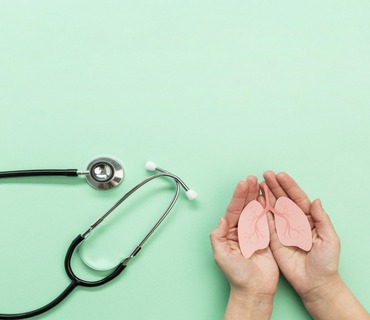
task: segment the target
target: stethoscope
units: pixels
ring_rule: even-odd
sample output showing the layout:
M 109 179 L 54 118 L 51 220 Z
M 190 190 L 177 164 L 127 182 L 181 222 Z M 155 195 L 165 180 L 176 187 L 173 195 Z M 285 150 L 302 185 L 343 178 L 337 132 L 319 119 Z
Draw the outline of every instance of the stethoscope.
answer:
M 104 214 L 89 226 L 87 230 L 77 236 L 71 243 L 67 251 L 64 262 L 65 270 L 71 281 L 65 290 L 56 298 L 46 305 L 32 311 L 15 314 L 0 314 L 0 319 L 22 319 L 32 317 L 43 313 L 51 309 L 57 305 L 62 301 L 78 286 L 89 287 L 95 287 L 103 285 L 109 282 L 118 276 L 126 267 L 130 261 L 141 249 L 144 244 L 154 232 L 170 212 L 179 197 L 180 190 L 180 186 L 186 191 L 186 195 L 189 200 L 194 200 L 197 195 L 193 190 L 189 189 L 185 183 L 177 176 L 165 170 L 160 168 L 154 163 L 150 161 L 146 163 L 145 168 L 150 171 L 158 171 L 159 173 L 152 175 L 135 186 L 122 197 Z M 76 249 L 91 233 L 96 227 L 100 224 L 121 204 L 131 195 L 140 188 L 149 182 L 160 177 L 167 177 L 173 179 L 175 183 L 175 194 L 169 205 L 163 214 L 155 224 L 127 258 L 125 258 L 102 279 L 95 281 L 84 280 L 77 276 L 72 269 L 71 262 L 72 257 Z M 87 181 L 93 188 L 107 190 L 119 185 L 124 177 L 124 169 L 121 163 L 116 159 L 108 157 L 99 157 L 90 162 L 86 170 L 80 171 L 76 169 L 53 169 L 12 171 L 0 172 L 0 178 L 26 177 L 33 176 L 76 176 L 85 175 Z

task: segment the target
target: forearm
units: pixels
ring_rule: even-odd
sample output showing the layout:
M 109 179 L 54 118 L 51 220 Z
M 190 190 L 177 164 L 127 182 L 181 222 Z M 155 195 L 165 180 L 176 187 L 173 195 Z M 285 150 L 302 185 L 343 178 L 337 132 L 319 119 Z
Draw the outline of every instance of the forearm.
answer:
M 370 320 L 370 315 L 354 296 L 342 280 L 338 277 L 335 281 L 312 292 L 311 292 L 306 296 L 302 298 L 307 309 L 316 320 L 330 320 L 334 319 L 339 320 L 346 320 L 350 319 L 363 320 Z
M 272 311 L 273 300 L 273 296 L 259 295 L 249 295 L 246 293 L 235 292 L 234 290 L 231 290 L 229 299 L 225 315 L 225 320 L 240 320 L 257 319 L 261 320 L 270 319 Z

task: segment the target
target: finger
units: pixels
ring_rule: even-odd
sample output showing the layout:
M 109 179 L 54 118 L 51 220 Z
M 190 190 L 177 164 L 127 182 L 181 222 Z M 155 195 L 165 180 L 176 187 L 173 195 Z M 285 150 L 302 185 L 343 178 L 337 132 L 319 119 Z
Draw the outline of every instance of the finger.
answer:
M 270 239 L 273 240 L 274 240 L 274 238 L 278 239 L 277 236 L 276 230 L 274 217 L 272 213 L 269 210 L 266 214 L 267 218 L 270 235 Z M 266 205 L 266 201 L 264 197 L 263 196 L 259 196 L 257 200 L 264 208 Z
M 257 177 L 256 177 L 252 175 L 250 176 L 248 176 L 246 182 L 247 180 L 248 188 L 248 193 L 247 193 L 244 206 L 245 206 L 250 202 L 253 200 L 256 200 L 260 194 L 260 190 Z
M 269 210 L 266 214 L 267 218 L 269 231 L 270 235 L 270 244 L 269 244 L 271 251 L 274 251 L 282 247 L 282 245 L 279 240 L 277 234 L 276 230 L 274 216 Z M 266 205 L 265 195 L 264 196 L 260 196 L 258 197 L 258 201 L 264 208 Z M 276 200 L 274 196 L 270 191 L 269 194 L 270 199 L 269 197 L 270 204 L 275 204 Z M 263 182 L 261 184 L 261 189 L 263 190 L 267 183 Z
M 296 203 L 303 211 L 305 214 L 309 214 L 310 210 L 311 203 L 309 199 L 305 193 L 290 176 L 286 173 L 283 172 L 276 175 L 276 178 L 278 182 L 284 190 L 290 199 Z
M 276 231 L 274 217 L 273 215 L 270 211 L 266 213 L 270 235 L 270 236 L 276 234 Z
M 230 252 L 230 248 L 228 244 L 227 237 L 229 227 L 226 219 L 222 217 L 220 220 L 219 224 L 216 228 L 211 234 L 210 237 L 211 243 L 215 258 L 229 253 Z
M 288 195 L 287 194 L 278 181 L 276 175 L 273 171 L 269 170 L 264 173 L 263 176 L 267 185 L 275 197 L 276 199 L 282 196 L 288 197 Z
M 258 195 L 257 201 L 261 204 L 264 209 L 266 205 L 266 201 L 264 197 L 264 196 L 260 195 L 259 197 Z
M 329 217 L 324 210 L 320 199 L 316 199 L 311 205 L 310 212 L 311 210 L 311 215 L 317 234 L 319 238 L 329 241 L 337 237 L 334 227 Z
M 272 213 L 271 212 L 267 212 L 267 216 L 268 224 L 270 235 L 270 244 L 269 244 L 272 251 L 274 251 L 282 247 L 283 246 L 280 241 L 277 234 L 276 230 L 274 217 Z
M 237 186 L 234 192 L 231 200 L 227 208 L 226 212 L 225 217 L 228 222 L 230 228 L 232 228 L 236 226 L 238 222 L 241 213 L 245 205 L 246 198 L 248 193 L 248 185 L 247 181 L 240 181 Z
M 276 202 L 276 198 L 272 192 L 268 192 L 268 194 L 266 194 L 265 190 L 266 186 L 268 189 L 268 186 L 264 180 L 261 184 L 260 182 L 260 187 L 262 191 L 262 195 L 265 199 L 267 205 L 269 203 L 270 205 L 274 207 Z

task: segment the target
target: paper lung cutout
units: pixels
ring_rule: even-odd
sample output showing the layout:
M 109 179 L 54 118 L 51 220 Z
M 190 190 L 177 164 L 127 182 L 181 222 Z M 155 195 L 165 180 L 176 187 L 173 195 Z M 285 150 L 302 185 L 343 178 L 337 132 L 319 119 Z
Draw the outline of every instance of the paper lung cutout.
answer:
M 238 226 L 238 232 L 239 244 L 243 255 L 248 258 L 257 250 L 266 248 L 269 243 L 269 230 L 267 221 L 266 212 L 267 212 L 257 200 L 253 200 L 245 207 L 239 219 Z
M 312 246 L 312 234 L 308 219 L 304 213 L 293 201 L 286 197 L 282 197 L 278 198 L 274 208 L 270 205 L 269 198 L 269 189 L 265 184 L 264 188 L 266 200 L 266 204 L 265 208 L 256 200 L 251 201 L 243 210 L 239 219 L 238 226 L 238 231 L 239 245 L 242 253 L 246 258 L 250 258 L 255 251 L 266 248 L 269 243 L 269 232 L 266 213 L 270 210 L 274 215 L 277 234 L 280 241 L 284 246 L 296 246 L 308 252 Z

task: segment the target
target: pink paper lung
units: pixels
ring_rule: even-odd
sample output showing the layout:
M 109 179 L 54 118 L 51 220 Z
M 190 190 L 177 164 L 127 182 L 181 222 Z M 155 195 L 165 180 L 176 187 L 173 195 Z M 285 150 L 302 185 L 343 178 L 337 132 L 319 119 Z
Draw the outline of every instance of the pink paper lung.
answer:
M 286 197 L 280 197 L 277 201 L 275 205 L 275 210 L 273 210 L 274 215 L 275 219 L 276 230 L 280 241 L 284 246 L 296 246 L 306 251 L 310 250 L 312 246 L 312 235 L 310 226 L 307 218 L 303 211 L 296 205 L 293 201 Z
M 266 248 L 269 243 L 269 232 L 266 214 L 265 215 L 264 209 L 261 204 L 257 200 L 253 200 L 243 210 L 239 219 L 238 226 L 238 232 L 239 244 L 242 254 L 247 258 L 251 257 L 253 253 L 257 250 Z
M 274 215 L 277 234 L 280 241 L 284 246 L 296 246 L 308 252 L 312 246 L 312 234 L 308 219 L 304 213 L 293 201 L 286 197 L 282 197 L 278 198 L 274 209 L 269 202 L 269 188 L 265 185 L 264 187 L 266 203 L 265 209 L 257 200 L 251 201 L 243 210 L 239 219 L 238 230 L 239 245 L 242 253 L 246 258 L 250 258 L 255 251 L 266 248 L 269 243 L 269 232 L 266 214 L 270 210 Z

